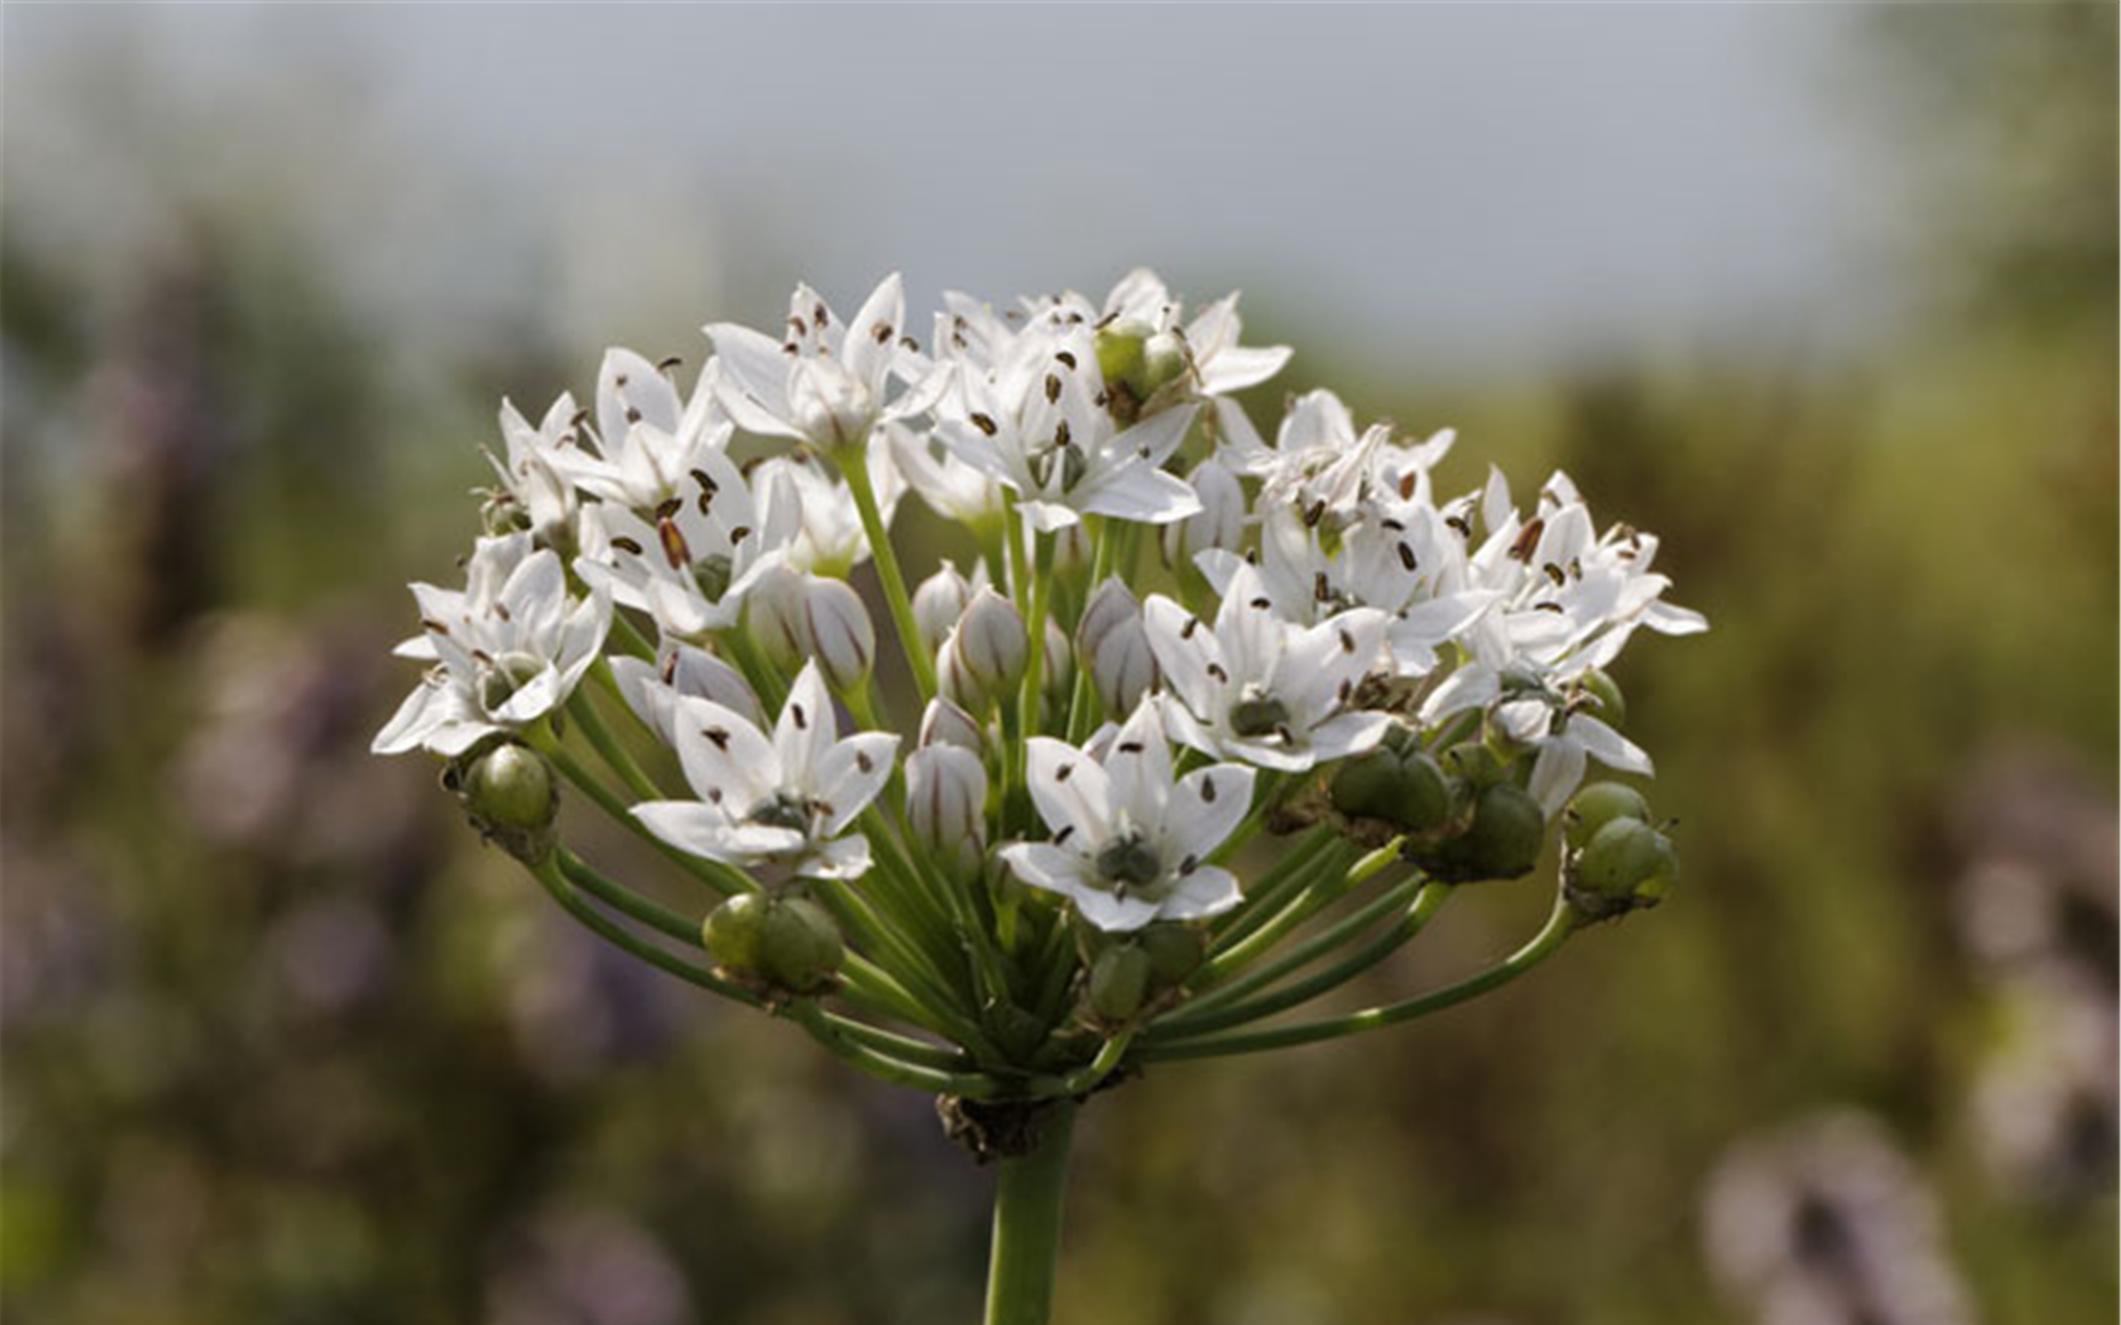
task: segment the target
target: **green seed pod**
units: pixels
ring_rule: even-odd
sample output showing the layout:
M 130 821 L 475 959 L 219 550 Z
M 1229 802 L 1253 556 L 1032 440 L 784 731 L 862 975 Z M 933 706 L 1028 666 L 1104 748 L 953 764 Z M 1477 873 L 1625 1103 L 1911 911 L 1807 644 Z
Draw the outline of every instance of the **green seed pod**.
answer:
M 1519 877 L 1534 868 L 1544 844 L 1545 818 L 1536 800 L 1513 783 L 1499 782 L 1481 791 L 1468 832 L 1452 843 L 1451 856 L 1469 879 L 1505 879 Z
M 1652 815 L 1645 798 L 1634 788 L 1622 783 L 1605 781 L 1584 786 L 1571 800 L 1563 813 L 1564 830 L 1568 846 L 1579 851 L 1608 823 L 1623 818 L 1648 822 Z
M 1631 817 L 1608 821 L 1590 840 L 1575 862 L 1574 883 L 1577 890 L 1610 902 L 1634 904 L 1639 900 L 1648 904 L 1660 899 L 1676 881 L 1677 857 L 1668 838 L 1646 822 Z M 1646 887 L 1650 896 L 1640 897 Z
M 773 985 L 796 994 L 815 993 L 831 983 L 843 960 L 844 946 L 837 924 L 823 907 L 803 896 L 778 898 L 768 908 L 758 932 L 759 972 Z
M 467 804 L 473 814 L 494 829 L 539 832 L 549 828 L 557 812 L 558 792 L 549 765 L 541 755 L 522 745 L 504 742 L 477 759 L 462 781 Z
M 1108 383 L 1119 383 L 1138 378 L 1143 366 L 1146 341 L 1151 328 L 1134 319 L 1114 323 L 1096 333 L 1094 347 L 1101 373 Z
M 1601 669 L 1590 669 L 1579 681 L 1581 688 L 1598 702 L 1597 716 L 1610 725 L 1617 727 L 1625 723 L 1626 705 L 1623 693 L 1611 676 Z
M 1439 762 L 1419 750 L 1395 751 L 1381 748 L 1346 764 L 1331 782 L 1329 790 L 1335 808 L 1347 815 L 1379 819 L 1413 832 L 1434 829 L 1450 815 L 1453 800 L 1449 783 Z
M 761 973 L 760 937 L 766 915 L 772 904 L 763 893 L 749 892 L 737 894 L 725 900 L 708 915 L 703 925 L 703 938 L 706 949 L 720 967 L 743 974 L 754 975 Z
M 1165 332 L 1149 336 L 1143 343 L 1142 360 L 1136 373 L 1126 383 L 1142 401 L 1147 402 L 1160 389 L 1178 378 L 1186 370 L 1186 355 L 1183 341 L 1173 333 Z
M 1152 986 L 1161 989 L 1173 987 L 1194 973 L 1206 958 L 1205 936 L 1197 927 L 1181 923 L 1167 922 L 1150 925 L 1139 932 L 1138 941 L 1149 960 Z
M 1152 972 L 1152 961 L 1148 952 L 1134 942 L 1122 942 L 1103 949 L 1092 963 L 1088 983 L 1089 1003 L 1096 1016 L 1107 1023 L 1123 1023 L 1135 1015 L 1145 1001 Z
M 1509 766 L 1495 750 L 1483 741 L 1471 740 L 1453 745 L 1444 752 L 1441 762 L 1444 769 L 1465 780 L 1477 789 L 1484 789 L 1503 781 L 1509 774 Z

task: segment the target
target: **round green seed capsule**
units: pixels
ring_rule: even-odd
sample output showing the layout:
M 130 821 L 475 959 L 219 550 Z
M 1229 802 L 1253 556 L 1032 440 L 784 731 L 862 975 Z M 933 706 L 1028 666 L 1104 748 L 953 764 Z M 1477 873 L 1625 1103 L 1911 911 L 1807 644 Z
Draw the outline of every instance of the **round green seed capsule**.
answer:
M 1575 862 L 1575 884 L 1579 891 L 1609 900 L 1650 903 L 1661 898 L 1676 881 L 1677 857 L 1668 838 L 1643 820 L 1622 817 L 1608 822 L 1590 839 Z
M 1651 817 L 1650 806 L 1638 790 L 1625 784 L 1607 781 L 1586 785 L 1572 798 L 1562 816 L 1567 844 L 1573 849 L 1581 849 L 1607 824 L 1617 819 L 1632 819 L 1647 823 Z
M 759 972 L 774 985 L 799 995 L 815 992 L 830 982 L 841 965 L 845 948 L 835 920 L 822 906 L 804 897 L 788 897 L 775 900 L 768 908 L 758 933 Z
M 766 914 L 771 904 L 763 893 L 746 892 L 727 898 L 708 915 L 703 925 L 703 940 L 706 948 L 717 964 L 732 971 L 748 974 L 760 974 L 760 936 Z
M 508 743 L 499 745 L 477 759 L 464 778 L 463 790 L 467 805 L 473 815 L 492 828 L 536 833 L 550 826 L 557 812 L 557 788 L 549 766 L 542 756 L 522 745 Z
M 1581 688 L 1598 702 L 1597 717 L 1616 728 L 1625 722 L 1626 708 L 1624 694 L 1612 677 L 1601 669 L 1590 669 L 1580 680 Z
M 1157 988 L 1169 988 L 1181 982 L 1199 968 L 1205 958 L 1205 937 L 1197 927 L 1180 923 L 1159 923 L 1147 927 L 1139 933 L 1138 940 L 1150 963 L 1152 985 Z
M 1138 1012 L 1146 998 L 1152 971 L 1152 959 L 1142 947 L 1131 941 L 1113 944 L 1100 953 L 1092 964 L 1088 983 L 1089 1005 L 1099 1018 L 1110 1023 L 1124 1023 Z
M 1504 879 L 1522 876 L 1536 865 L 1545 840 L 1545 818 L 1537 801 L 1513 783 L 1497 782 L 1480 793 L 1472 823 L 1465 834 L 1454 844 L 1456 860 L 1476 879 Z

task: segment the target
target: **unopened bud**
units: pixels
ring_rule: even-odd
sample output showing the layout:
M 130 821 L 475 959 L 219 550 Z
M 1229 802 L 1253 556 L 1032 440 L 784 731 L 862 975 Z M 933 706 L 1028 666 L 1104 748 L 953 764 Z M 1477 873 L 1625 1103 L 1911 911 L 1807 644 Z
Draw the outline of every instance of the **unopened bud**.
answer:
M 1088 982 L 1090 1008 L 1100 1020 L 1109 1023 L 1124 1023 L 1138 1013 L 1146 998 L 1152 971 L 1152 959 L 1142 947 L 1130 941 L 1122 941 L 1104 949 L 1092 962 Z
M 1167 565 L 1190 565 L 1199 552 L 1212 548 L 1235 550 L 1241 544 L 1246 508 L 1245 494 L 1237 475 L 1212 456 L 1197 465 L 1187 478 L 1203 508 L 1195 514 L 1162 527 L 1162 548 Z
M 1113 576 L 1094 589 L 1077 626 L 1076 642 L 1079 664 L 1086 668 L 1108 717 L 1131 713 L 1143 694 L 1157 682 L 1158 670 L 1143 622 L 1141 605 L 1121 580 Z
M 1669 838 L 1641 819 L 1623 817 L 1610 820 L 1593 835 L 1572 862 L 1565 878 L 1569 900 L 1587 920 L 1607 919 L 1634 909 L 1657 905 L 1676 883 L 1678 861 Z
M 988 697 L 1005 693 L 1021 679 L 1028 660 L 1028 639 L 1024 621 L 1014 604 L 987 587 L 976 593 L 953 631 L 952 650 L 967 677 Z
M 1045 623 L 1041 681 L 1045 699 L 1050 703 L 1064 705 L 1068 701 L 1073 681 L 1073 653 L 1067 633 L 1050 615 Z
M 803 604 L 804 629 L 811 658 L 815 658 L 829 685 L 842 692 L 858 689 L 867 682 L 874 661 L 876 642 L 873 624 L 859 596 L 844 580 L 810 577 L 806 583 Z
M 907 818 L 914 837 L 936 860 L 963 875 L 976 868 L 984 854 L 987 778 L 984 763 L 977 754 L 955 745 L 941 744 L 916 749 L 905 761 Z
M 938 571 L 920 583 L 913 595 L 911 604 L 922 649 L 931 653 L 939 648 L 970 602 L 973 592 L 972 584 L 947 559 Z
M 985 749 L 985 735 L 979 723 L 965 709 L 946 697 L 938 696 L 929 703 L 923 714 L 917 737 L 917 745 L 924 748 L 933 745 L 948 745 L 964 749 L 978 755 Z
M 786 673 L 799 668 L 809 649 L 804 608 L 806 590 L 804 574 L 784 565 L 769 569 L 756 580 L 745 599 L 745 627 L 756 645 L 772 665 Z
M 1621 783 L 1606 781 L 1583 786 L 1569 802 L 1562 815 L 1566 842 L 1570 848 L 1581 850 L 1604 826 L 1617 819 L 1650 820 L 1651 810 L 1645 798 L 1634 788 Z

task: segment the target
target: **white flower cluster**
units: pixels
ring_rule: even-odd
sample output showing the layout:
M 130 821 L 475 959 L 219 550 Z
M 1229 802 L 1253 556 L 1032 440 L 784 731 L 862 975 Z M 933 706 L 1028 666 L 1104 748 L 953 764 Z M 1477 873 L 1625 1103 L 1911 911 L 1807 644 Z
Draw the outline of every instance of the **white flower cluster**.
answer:
M 802 286 L 777 332 L 719 323 L 704 328 L 714 351 L 684 391 L 677 364 L 614 348 L 605 357 L 589 410 L 563 395 L 535 425 L 505 404 L 483 537 L 461 594 L 415 584 L 424 634 L 401 650 L 435 664 L 375 744 L 458 757 L 496 735 L 545 740 L 585 676 L 607 686 L 678 758 L 690 795 L 635 798 L 638 822 L 680 852 L 767 877 L 854 880 L 894 856 L 961 890 L 1002 876 L 1063 895 L 1102 931 L 1211 916 L 1240 903 L 1243 888 L 1216 853 L 1269 808 L 1399 732 L 1425 750 L 1476 737 L 1524 765 L 1521 787 L 1552 817 L 1584 778 L 1587 760 L 1646 775 L 1651 760 L 1617 730 L 1603 675 L 1638 627 L 1673 635 L 1704 629 L 1701 616 L 1666 603 L 1655 538 L 1621 523 L 1600 531 L 1570 479 L 1556 472 L 1521 509 L 1498 472 L 1476 491 L 1439 497 L 1431 480 L 1454 435 L 1407 439 L 1383 422 L 1359 430 L 1346 404 L 1323 389 L 1294 398 L 1269 443 L 1231 394 L 1273 378 L 1291 352 L 1241 345 L 1235 294 L 1189 316 L 1153 273 L 1134 271 L 1099 302 L 1070 292 L 1003 309 L 950 293 L 927 329 L 909 325 L 900 278 L 890 276 L 846 319 Z M 911 740 L 873 730 L 881 710 L 875 621 L 847 577 L 871 561 L 924 711 Z M 907 492 L 964 534 L 969 574 L 948 563 L 910 585 L 886 536 Z

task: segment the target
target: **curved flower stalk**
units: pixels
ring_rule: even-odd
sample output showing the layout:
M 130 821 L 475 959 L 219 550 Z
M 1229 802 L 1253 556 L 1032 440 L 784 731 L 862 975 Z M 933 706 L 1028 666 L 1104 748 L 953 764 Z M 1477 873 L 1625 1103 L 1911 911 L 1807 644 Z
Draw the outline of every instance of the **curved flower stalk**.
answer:
M 1676 849 L 1638 788 L 1583 782 L 1591 763 L 1647 777 L 1612 670 L 1637 632 L 1686 635 L 1706 622 L 1667 601 L 1656 538 L 1622 523 L 1599 531 L 1573 483 L 1556 473 L 1521 512 L 1504 481 L 1438 498 L 1454 434 L 1407 439 L 1320 389 L 1294 399 L 1267 445 L 1230 394 L 1277 373 L 1288 350 L 1241 345 L 1234 295 L 1192 315 L 1151 273 L 1134 271 L 1099 302 L 1068 292 L 1006 306 L 946 294 L 930 358 L 907 335 L 903 289 L 889 277 L 844 321 L 806 285 L 774 336 L 722 321 L 707 327 L 714 352 L 682 395 L 670 361 L 608 351 L 589 411 L 563 393 L 535 426 L 509 406 L 464 590 L 414 585 L 424 632 L 399 650 L 430 670 L 374 740 L 378 752 L 432 751 L 473 823 L 594 934 L 699 989 L 786 1019 L 858 1071 L 939 1094 L 953 1137 L 1001 1166 L 988 1321 L 1045 1321 L 1067 1138 L 1076 1103 L 1148 1067 L 1350 1036 L 1430 1015 L 1522 976 L 1588 926 L 1655 906 L 1676 884 Z M 1523 877 L 1557 855 L 1549 922 L 1514 952 L 1462 980 L 1352 1013 L 1304 1019 L 1299 1009 L 1393 957 L 1461 887 Z M 561 836 L 560 800 L 576 796 L 642 839 L 697 893 L 669 906 L 583 860 Z M 952 527 L 951 556 L 907 575 L 890 527 L 906 490 Z M 894 635 L 904 675 L 878 658 Z M 1158 559 L 1177 583 L 1143 583 Z

